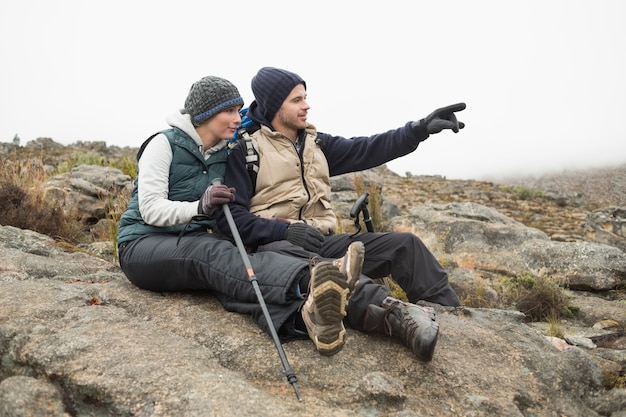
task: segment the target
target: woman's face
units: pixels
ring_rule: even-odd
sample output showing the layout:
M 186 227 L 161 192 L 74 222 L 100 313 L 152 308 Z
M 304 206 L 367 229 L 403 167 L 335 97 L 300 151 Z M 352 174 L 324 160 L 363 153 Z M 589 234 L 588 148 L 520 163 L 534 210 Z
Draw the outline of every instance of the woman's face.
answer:
M 241 118 L 239 111 L 243 106 L 237 106 L 225 110 L 212 117 L 206 124 L 206 135 L 201 135 L 203 138 L 203 142 L 206 138 L 205 146 L 210 147 L 214 146 L 221 141 L 231 139 L 234 135 L 241 123 Z

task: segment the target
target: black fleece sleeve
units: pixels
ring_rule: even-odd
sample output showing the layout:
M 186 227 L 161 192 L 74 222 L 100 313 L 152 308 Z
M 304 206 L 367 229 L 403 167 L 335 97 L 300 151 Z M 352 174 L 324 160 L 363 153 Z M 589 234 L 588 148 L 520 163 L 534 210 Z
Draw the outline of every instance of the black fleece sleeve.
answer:
M 239 148 L 235 146 L 229 154 L 223 183 L 235 189 L 235 201 L 229 205 L 235 223 L 244 245 L 254 248 L 278 240 L 284 240 L 288 224 L 276 220 L 260 218 L 249 211 L 250 200 L 254 192 L 253 185 L 245 161 L 244 155 Z M 228 224 L 224 211 L 220 210 L 217 220 L 217 227 L 219 231 L 227 236 L 232 237 L 232 233 Z
M 369 136 L 347 138 L 339 136 L 333 136 L 323 133 L 318 133 L 318 143 L 322 148 L 329 165 L 330 177 L 342 174 L 364 170 L 379 166 L 392 160 L 410 153 L 416 150 L 420 142 L 427 139 L 429 135 L 424 126 L 412 126 L 412 122 L 408 122 L 405 126 L 382 133 Z

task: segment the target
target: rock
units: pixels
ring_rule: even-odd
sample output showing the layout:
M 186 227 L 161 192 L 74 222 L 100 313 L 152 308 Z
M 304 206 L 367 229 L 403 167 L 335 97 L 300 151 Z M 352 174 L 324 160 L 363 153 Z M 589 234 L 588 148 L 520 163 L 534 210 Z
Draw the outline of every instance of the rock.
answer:
M 59 392 L 52 383 L 25 376 L 14 376 L 5 379 L 0 382 L 0 416 L 20 416 L 61 417 L 70 416 L 65 412 L 61 396 Z
M 389 222 L 397 230 L 410 230 L 417 234 L 436 255 L 449 257 L 456 266 L 461 268 L 511 276 L 530 274 L 537 277 L 549 275 L 561 280 L 565 285 L 575 289 L 608 290 L 614 289 L 622 285 L 626 279 L 626 253 L 615 247 L 587 242 L 555 242 L 550 240 L 546 234 L 536 229 L 530 228 L 487 207 L 472 203 L 453 203 L 449 204 L 428 204 L 412 209 L 408 216 L 396 217 Z
M 400 340 L 377 334 L 366 334 L 349 329 L 345 348 L 332 357 L 319 356 L 310 340 L 293 341 L 282 346 L 297 377 L 304 402 L 298 402 L 286 378 L 273 342 L 247 316 L 226 312 L 209 293 L 153 293 L 131 286 L 117 265 L 79 252 L 67 253 L 51 239 L 33 232 L 0 226 L 0 253 L 3 262 L 0 278 L 0 381 L 23 374 L 59 391 L 67 415 L 204 416 L 233 416 L 319 415 L 340 416 L 362 413 L 373 415 L 457 415 L 458 411 L 477 416 L 563 415 L 574 416 L 596 416 L 591 400 L 603 395 L 602 372 L 584 348 L 573 347 L 563 352 L 554 348 L 541 333 L 525 324 L 519 312 L 489 309 L 449 308 L 434 305 L 442 331 L 433 362 L 420 363 Z M 34 406 L 45 407 L 48 400 L 37 400 Z M 36 387 L 29 395 L 35 399 Z
M 375 399 L 376 401 L 389 402 L 401 402 L 406 399 L 406 395 L 403 384 L 398 380 L 382 372 L 378 371 L 369 373 L 364 376 L 358 388 L 360 389 L 363 394 L 364 399 Z
M 617 247 L 626 253 L 626 207 L 605 207 L 593 211 L 587 217 L 585 223 L 585 230 L 587 238 L 592 241 Z
M 602 415 L 609 415 L 613 417 L 620 417 L 623 415 L 623 411 L 616 412 L 614 411 L 620 410 L 624 410 L 626 407 L 626 389 L 614 389 L 604 397 L 602 402 L 598 404 L 597 411 Z
M 95 224 L 105 217 L 107 205 L 114 207 L 117 203 L 117 196 L 121 194 L 124 189 L 132 189 L 131 178 L 115 168 L 92 165 L 82 165 L 73 168 L 71 172 L 57 175 L 50 178 L 44 186 L 45 198 L 56 202 L 55 206 L 63 208 L 67 216 L 78 219 L 87 224 Z

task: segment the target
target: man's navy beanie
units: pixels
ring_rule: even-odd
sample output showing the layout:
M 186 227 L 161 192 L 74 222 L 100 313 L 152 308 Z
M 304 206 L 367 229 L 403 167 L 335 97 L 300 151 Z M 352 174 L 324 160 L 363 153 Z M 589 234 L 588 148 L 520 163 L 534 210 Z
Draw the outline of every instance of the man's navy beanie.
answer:
M 286 70 L 272 67 L 262 67 L 253 78 L 251 82 L 251 87 L 260 112 L 268 122 L 271 122 L 284 101 L 288 96 L 296 85 L 303 84 L 306 90 L 306 84 L 304 80 L 296 74 Z

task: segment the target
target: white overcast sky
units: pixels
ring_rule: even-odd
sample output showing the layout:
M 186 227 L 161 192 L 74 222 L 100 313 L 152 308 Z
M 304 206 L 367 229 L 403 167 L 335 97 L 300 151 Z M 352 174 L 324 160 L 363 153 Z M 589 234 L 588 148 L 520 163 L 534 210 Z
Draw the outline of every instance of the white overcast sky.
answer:
M 104 141 L 109 145 L 138 147 L 150 134 L 167 127 L 165 116 L 181 108 L 192 83 L 206 75 L 218 75 L 235 82 L 248 105 L 252 100 L 250 80 L 262 66 L 278 66 L 298 73 L 307 81 L 310 109 L 309 120 L 321 131 L 345 136 L 368 135 L 391 129 L 427 115 L 436 108 L 463 101 L 468 108 L 458 116 L 468 126 L 458 134 L 448 132 L 431 136 L 416 152 L 387 164 L 393 171 L 465 179 L 483 179 L 613 165 L 626 164 L 626 139 L 623 124 L 626 118 L 626 0 L 530 0 L 520 1 L 478 0 L 366 2 L 362 0 L 256 1 L 133 0 L 97 2 L 78 0 L 4 0 L 0 4 L 0 142 L 10 142 L 17 133 L 22 144 L 42 136 L 66 145 L 79 141 Z

